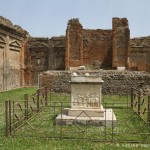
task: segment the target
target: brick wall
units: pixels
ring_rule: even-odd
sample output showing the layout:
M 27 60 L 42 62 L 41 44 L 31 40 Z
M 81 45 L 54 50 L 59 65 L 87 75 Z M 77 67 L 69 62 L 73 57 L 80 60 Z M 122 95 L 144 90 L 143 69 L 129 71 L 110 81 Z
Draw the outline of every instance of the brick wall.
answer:
M 102 30 L 98 29 L 96 30 L 92 30 L 84 29 L 83 32 L 83 64 L 89 68 L 93 69 L 106 68 L 111 68 L 112 64 L 112 30 Z
M 150 72 L 150 37 L 141 37 L 139 38 L 135 38 L 130 40 L 130 45 L 129 58 L 129 62 L 128 60 L 130 70 L 137 70 L 141 71 L 144 70 Z

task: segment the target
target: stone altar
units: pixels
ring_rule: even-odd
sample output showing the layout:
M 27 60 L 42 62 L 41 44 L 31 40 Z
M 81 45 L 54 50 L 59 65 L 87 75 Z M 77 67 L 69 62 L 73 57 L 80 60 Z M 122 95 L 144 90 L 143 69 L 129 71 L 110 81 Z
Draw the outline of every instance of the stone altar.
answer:
M 56 118 L 56 124 L 59 125 L 64 125 L 79 124 L 88 125 L 107 126 L 111 126 L 115 124 L 116 123 L 116 119 L 115 114 L 114 114 L 112 109 L 107 109 L 103 108 L 101 100 L 102 94 L 101 92 L 103 80 L 102 79 L 100 76 L 89 75 L 89 73 L 84 74 L 86 75 L 79 76 L 75 73 L 73 73 L 71 77 L 71 108 L 64 108 L 64 111 L 63 109 L 62 114 L 59 114 Z

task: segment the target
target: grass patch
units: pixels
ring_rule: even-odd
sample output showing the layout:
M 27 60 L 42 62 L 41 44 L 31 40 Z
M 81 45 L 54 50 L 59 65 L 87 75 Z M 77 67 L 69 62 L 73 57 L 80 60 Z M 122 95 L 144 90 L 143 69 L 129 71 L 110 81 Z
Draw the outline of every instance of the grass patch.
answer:
M 9 92 L 4 92 L 0 93 L 0 103 L 4 102 L 4 101 L 12 99 L 13 100 L 23 100 L 24 98 L 24 94 L 28 93 L 30 95 L 34 93 L 36 92 L 34 91 L 38 88 L 34 87 L 28 87 L 30 88 L 24 87 L 26 88 L 20 88 L 8 91 Z

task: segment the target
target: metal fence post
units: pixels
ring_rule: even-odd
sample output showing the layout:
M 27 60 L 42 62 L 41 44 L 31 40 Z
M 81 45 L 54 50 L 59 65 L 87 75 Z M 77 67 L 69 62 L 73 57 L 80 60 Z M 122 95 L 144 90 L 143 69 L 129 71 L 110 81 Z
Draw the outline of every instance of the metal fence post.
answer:
M 133 96 L 133 92 L 134 90 L 132 86 L 131 91 L 131 106 L 133 109 L 133 99 L 134 101 Z
M 12 120 L 14 124 L 15 112 L 15 102 L 13 101 L 12 107 L 12 111 L 13 119 Z
M 40 107 L 39 104 L 39 91 L 40 93 L 39 89 L 37 90 L 36 90 L 37 102 L 37 112 L 38 112 Z
M 63 138 L 63 131 L 62 126 L 63 128 L 62 123 L 62 101 L 61 103 L 61 141 Z
M 148 108 L 147 121 L 150 127 L 150 94 L 148 97 Z
M 11 119 L 11 100 L 9 100 L 9 133 L 10 135 L 12 130 L 11 127 L 12 122 Z
M 141 101 L 140 103 L 141 97 L 141 91 L 139 89 L 138 96 L 138 115 L 140 115 L 140 111 Z
M 8 106 L 9 108 L 8 101 L 5 101 L 5 136 L 8 137 L 9 135 L 9 127 L 8 123 L 9 115 L 8 114 L 10 113 L 8 112 L 9 110 Z
M 45 90 L 45 106 L 49 105 L 48 104 L 48 91 L 46 86 L 44 92 Z
M 52 95 L 52 94 L 50 90 L 49 91 L 49 95 L 50 105 L 51 107 Z
M 24 98 L 25 106 L 25 120 L 28 119 L 28 94 L 24 94 Z

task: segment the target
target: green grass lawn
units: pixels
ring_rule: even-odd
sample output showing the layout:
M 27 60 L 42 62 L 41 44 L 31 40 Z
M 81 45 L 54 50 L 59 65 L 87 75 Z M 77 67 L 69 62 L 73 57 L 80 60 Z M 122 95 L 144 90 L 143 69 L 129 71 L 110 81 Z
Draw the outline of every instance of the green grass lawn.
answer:
M 12 99 L 17 100 L 25 98 L 24 97 L 23 98 L 24 94 L 28 93 L 30 95 L 34 93 L 36 92 L 34 91 L 38 88 L 34 87 L 28 87 L 30 88 L 24 87 L 26 88 L 22 88 L 11 90 L 7 92 L 0 93 L 0 102 L 4 102 L 6 100 Z
M 62 103 L 64 108 L 70 106 L 69 101 L 71 96 L 64 94 L 52 94 L 49 98 L 51 101 L 51 106 L 47 107 L 36 116 L 23 126 L 15 133 L 14 138 L 12 137 L 7 138 L 3 136 L 1 131 L 0 144 L 0 149 L 9 150 L 42 150 L 98 150 L 103 149 L 101 150 L 132 149 L 150 149 L 150 144 L 121 143 L 113 142 L 115 143 L 107 142 L 91 142 L 90 138 L 102 140 L 106 138 L 108 139 L 112 139 L 111 132 L 115 132 L 112 138 L 118 141 L 121 140 L 147 140 L 148 137 L 143 134 L 143 135 L 132 134 L 134 131 L 138 133 L 139 132 L 146 133 L 150 131 L 144 123 L 138 118 L 136 114 L 133 113 L 131 109 L 121 109 L 115 108 L 113 109 L 116 115 L 117 119 L 117 125 L 112 131 L 112 128 L 96 127 L 90 126 L 84 127 L 80 130 L 76 126 L 62 127 L 58 126 L 54 126 L 53 117 L 61 112 L 61 101 L 66 103 Z M 29 95 L 35 93 L 36 88 L 20 88 L 22 89 L 11 90 L 13 91 L 5 92 L 0 94 L 0 99 L 1 119 L 0 124 L 1 130 L 5 126 L 4 111 L 4 101 L 9 99 L 18 100 L 23 100 L 23 96 L 25 93 L 29 93 Z M 130 98 L 126 96 L 103 96 L 103 104 L 105 107 L 118 106 L 128 106 L 129 104 Z M 60 135 L 67 138 L 71 137 L 73 138 L 77 138 L 80 140 L 55 139 L 53 138 L 49 140 L 47 137 L 60 137 Z M 59 107 L 52 107 L 55 101 L 59 102 L 54 105 Z M 105 138 L 104 134 L 106 131 L 107 133 Z M 84 131 L 81 135 L 81 131 Z M 43 139 L 39 137 L 45 138 Z

